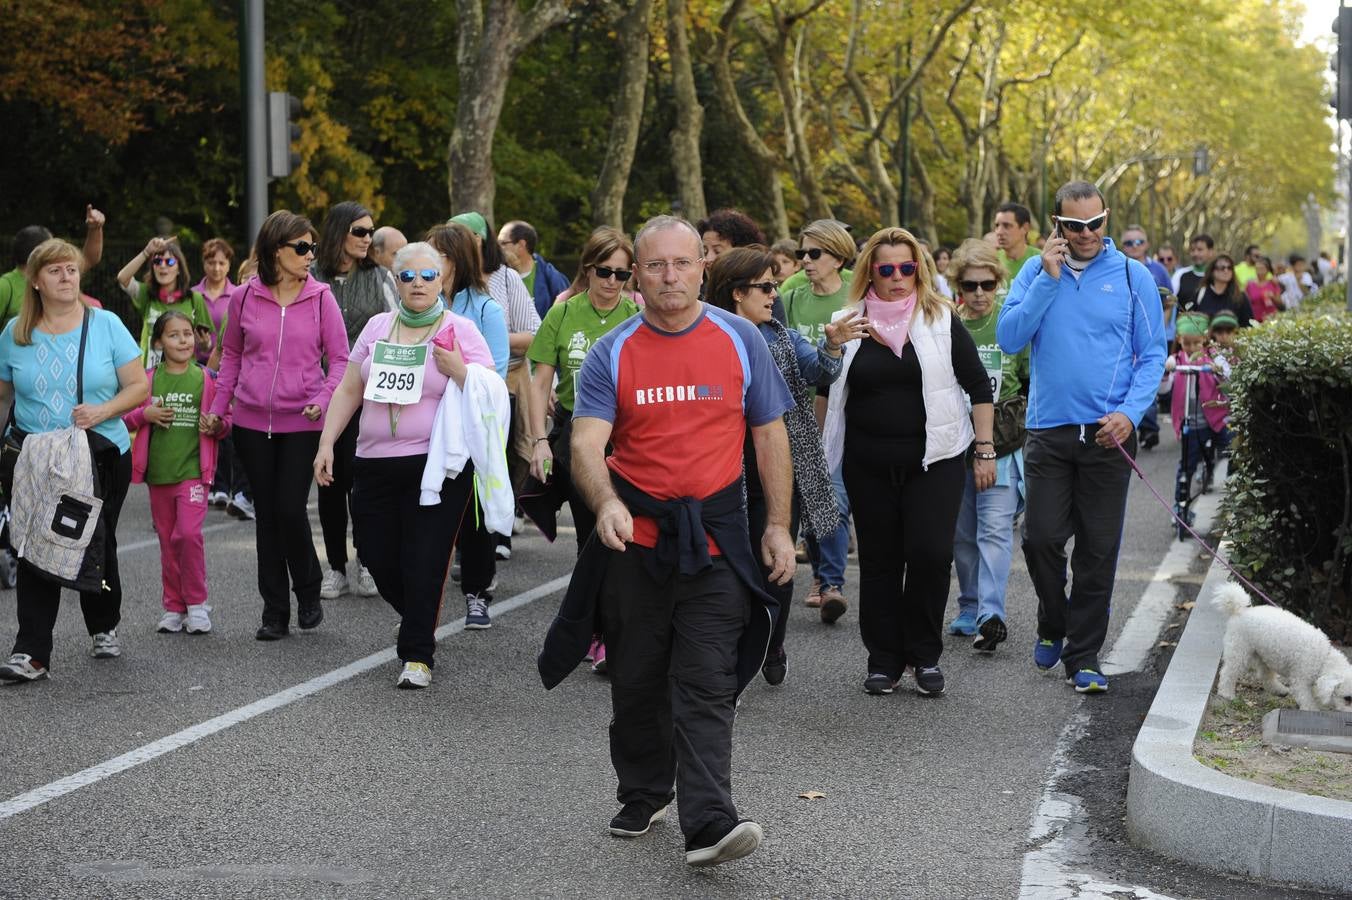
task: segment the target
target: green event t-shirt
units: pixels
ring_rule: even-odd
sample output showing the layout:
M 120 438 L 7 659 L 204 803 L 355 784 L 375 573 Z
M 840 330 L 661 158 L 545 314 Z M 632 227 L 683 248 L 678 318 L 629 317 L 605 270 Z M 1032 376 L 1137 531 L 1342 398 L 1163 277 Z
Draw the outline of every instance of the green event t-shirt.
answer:
M 1030 244 L 1026 246 L 1025 252 L 1017 260 L 1009 258 L 1003 249 L 998 250 L 999 259 L 1006 269 L 1007 275 L 1006 285 L 1011 285 L 1017 277 L 1024 264 L 1030 259 L 1041 255 L 1041 251 L 1035 246 Z
M 140 340 L 143 364 L 148 370 L 159 364 L 161 354 L 151 348 L 151 337 L 154 324 L 166 310 L 176 309 L 185 313 L 192 321 L 194 329 L 201 327 L 213 332 L 215 328 L 204 297 L 196 291 L 191 291 L 187 303 L 181 300 L 174 303 L 166 303 L 157 299 L 151 300 L 149 285 L 141 283 L 132 301 L 134 309 L 142 318 L 142 326 Z
M 791 275 L 780 284 L 779 288 L 781 295 L 795 289 L 810 284 L 805 271 L 801 267 L 798 271 Z M 840 273 L 842 280 L 848 283 L 852 278 L 852 270 L 847 268 L 841 268 Z
M 21 268 L 16 268 L 0 277 L 0 330 L 12 319 L 17 318 L 21 311 L 27 284 L 24 272 Z
M 829 295 L 818 295 L 813 292 L 811 284 L 805 281 L 797 287 L 780 293 L 788 326 L 795 329 L 812 344 L 818 344 L 825 336 L 825 326 L 830 323 L 832 316 L 846 305 L 852 274 L 842 269 L 841 275 L 842 285 L 837 291 Z
M 588 352 L 597 340 L 640 311 L 632 298 L 622 295 L 618 305 L 609 312 L 599 313 L 592 304 L 588 292 L 584 291 L 563 302 L 553 305 L 542 322 L 527 352 L 527 358 L 533 362 L 553 366 L 559 377 L 556 392 L 560 406 L 571 412 L 574 404 L 574 379 Z
M 186 371 L 177 375 L 169 373 L 163 366 L 157 368 L 152 380 L 151 403 L 174 410 L 174 419 L 167 428 L 147 423 L 144 427 L 151 428 L 145 482 L 156 485 L 176 484 L 201 478 L 199 432 L 198 427 L 204 388 L 204 372 L 199 366 L 190 363 Z
M 1002 302 L 997 301 L 987 315 L 978 319 L 962 319 L 977 346 L 979 356 L 991 382 L 993 393 L 998 401 L 1004 401 L 1018 394 L 1028 378 L 1028 362 L 1029 352 L 1027 346 L 1017 354 L 1007 354 L 1002 351 L 996 339 L 996 325 Z
M 1256 267 L 1246 262 L 1240 261 L 1234 268 L 1234 276 L 1238 287 L 1242 292 L 1249 282 L 1255 280 L 1257 276 Z

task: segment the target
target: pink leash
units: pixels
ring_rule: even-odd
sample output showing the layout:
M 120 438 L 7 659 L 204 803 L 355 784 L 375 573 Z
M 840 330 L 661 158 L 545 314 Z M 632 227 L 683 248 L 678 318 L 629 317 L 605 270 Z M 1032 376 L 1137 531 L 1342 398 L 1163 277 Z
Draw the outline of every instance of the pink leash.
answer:
M 1275 607 L 1281 608 L 1269 596 L 1254 585 L 1237 570 L 1221 555 L 1214 549 L 1186 522 L 1176 513 L 1171 505 L 1157 490 L 1134 459 L 1114 436 L 1110 435 L 1114 443 L 1138 477 L 1177 523 L 1184 528 L 1211 558 L 1219 562 L 1255 595 Z

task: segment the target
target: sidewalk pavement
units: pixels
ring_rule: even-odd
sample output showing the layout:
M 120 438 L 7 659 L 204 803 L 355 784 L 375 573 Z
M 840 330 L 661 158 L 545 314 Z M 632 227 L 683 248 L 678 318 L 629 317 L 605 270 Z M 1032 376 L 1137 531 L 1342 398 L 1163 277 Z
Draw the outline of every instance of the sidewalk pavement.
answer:
M 1231 777 L 1203 765 L 1193 756 L 1193 745 L 1208 704 L 1219 664 L 1226 617 L 1208 602 L 1215 589 L 1226 581 L 1228 571 L 1214 561 L 1133 748 L 1127 800 L 1127 827 L 1132 843 L 1212 870 L 1339 891 L 1352 891 L 1352 803 L 1302 794 Z

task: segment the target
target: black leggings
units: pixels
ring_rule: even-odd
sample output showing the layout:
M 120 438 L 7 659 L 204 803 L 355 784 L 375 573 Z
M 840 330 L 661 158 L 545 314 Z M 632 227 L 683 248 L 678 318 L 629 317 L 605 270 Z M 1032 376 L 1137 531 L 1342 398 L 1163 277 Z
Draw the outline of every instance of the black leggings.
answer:
M 264 603 L 262 623 L 286 627 L 290 618 L 289 585 L 302 607 L 318 603 L 321 573 L 313 541 L 307 504 L 320 431 L 308 431 L 271 434 L 238 426 L 233 431 L 238 458 L 243 464 L 254 491 L 258 588 Z
M 328 564 L 336 572 L 345 573 L 347 561 L 347 535 L 351 493 L 353 485 L 353 465 L 356 454 L 360 415 L 356 414 L 334 444 L 332 470 L 333 480 L 330 485 L 317 487 L 318 511 Z
M 421 478 L 427 456 L 409 457 L 354 459 L 352 505 L 354 534 L 368 553 L 369 569 L 382 597 L 402 616 L 397 649 L 400 660 L 433 665 L 436 631 L 453 542 L 465 515 L 466 504 L 473 489 L 472 464 L 454 480 L 444 480 L 439 504 L 424 506 L 419 504 Z
M 899 678 L 905 666 L 924 667 L 937 665 L 942 649 L 942 620 L 948 597 L 955 528 L 965 483 L 966 463 L 964 455 L 932 463 L 927 470 L 920 466 L 887 466 L 851 457 L 847 446 L 843 474 L 856 526 L 860 572 L 860 629 L 868 654 L 868 671 Z
M 103 502 L 101 514 L 105 524 L 104 591 L 80 593 L 80 604 L 89 635 L 111 631 L 119 625 L 122 594 L 118 564 L 116 529 L 131 477 L 131 456 L 113 446 L 93 455 L 93 460 Z M 62 590 L 58 584 L 37 573 L 26 561 L 20 560 L 18 565 L 17 598 L 18 633 L 12 652 L 28 654 L 40 665 L 49 666 L 53 642 L 52 635 L 57 617 Z

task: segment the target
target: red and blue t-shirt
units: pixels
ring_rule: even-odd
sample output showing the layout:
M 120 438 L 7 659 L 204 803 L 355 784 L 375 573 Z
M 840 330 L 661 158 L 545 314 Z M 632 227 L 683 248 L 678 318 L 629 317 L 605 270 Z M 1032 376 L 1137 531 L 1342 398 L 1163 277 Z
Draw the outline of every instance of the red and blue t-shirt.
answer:
M 745 426 L 760 426 L 776 420 L 795 403 L 760 334 L 748 320 L 708 304 L 693 325 L 678 333 L 663 332 L 636 315 L 595 343 L 576 376 L 575 417 L 593 417 L 611 422 L 613 453 L 608 460 L 610 468 L 649 495 L 662 500 L 685 497 L 706 498 L 741 477 Z M 642 546 L 655 547 L 658 533 L 654 520 L 635 516 L 634 541 Z

